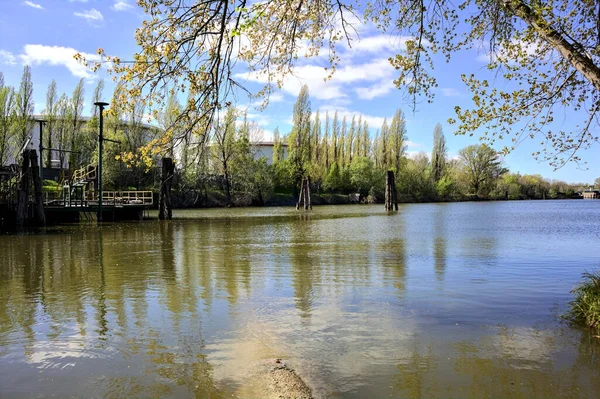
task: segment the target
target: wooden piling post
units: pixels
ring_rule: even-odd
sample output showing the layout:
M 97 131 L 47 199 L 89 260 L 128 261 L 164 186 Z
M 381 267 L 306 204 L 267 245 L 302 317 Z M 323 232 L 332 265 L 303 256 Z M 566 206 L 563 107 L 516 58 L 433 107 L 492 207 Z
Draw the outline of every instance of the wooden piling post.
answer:
M 310 190 L 310 177 L 307 177 L 306 180 L 306 187 L 307 195 L 308 209 L 312 210 L 312 202 Z
M 16 216 L 17 227 L 23 227 L 27 216 L 28 206 L 29 187 L 30 161 L 30 155 L 29 150 L 25 149 L 23 153 L 23 158 L 21 168 L 21 172 L 20 185 L 17 198 L 17 218 Z
M 300 191 L 298 201 L 295 208 L 299 211 L 302 206 L 306 210 L 312 210 L 312 204 L 310 194 L 310 177 L 303 177 L 302 179 Z
M 397 190 L 396 189 L 394 172 L 390 170 L 386 172 L 385 204 L 385 210 L 387 211 L 398 210 Z
M 392 187 L 392 194 L 395 211 L 398 211 L 398 207 L 397 190 L 395 182 L 395 175 L 392 171 L 392 182 L 393 180 Z
M 33 179 L 35 196 L 35 205 L 34 212 L 36 224 L 39 226 L 46 226 L 46 221 L 44 209 L 43 198 L 42 185 L 43 187 L 38 161 L 38 157 L 35 149 L 30 151 L 31 175 Z
M 172 220 L 172 211 L 171 198 L 170 198 L 172 182 L 174 177 L 175 166 L 172 158 L 162 158 L 162 164 L 161 187 L 159 199 L 159 220 Z

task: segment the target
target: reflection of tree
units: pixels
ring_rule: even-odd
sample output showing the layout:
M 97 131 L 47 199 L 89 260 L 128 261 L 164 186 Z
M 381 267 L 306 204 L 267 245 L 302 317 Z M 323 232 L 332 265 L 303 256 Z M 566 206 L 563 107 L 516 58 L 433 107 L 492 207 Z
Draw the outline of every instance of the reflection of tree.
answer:
M 6 349 L 15 354 L 15 345 L 23 346 L 23 361 L 34 364 L 42 362 L 50 366 L 77 364 L 85 370 L 98 370 L 93 364 L 101 364 L 109 381 L 111 396 L 138 396 L 155 397 L 176 394 L 218 398 L 225 395 L 212 378 L 212 369 L 205 358 L 200 309 L 197 287 L 204 287 L 202 294 L 210 300 L 214 295 L 210 262 L 198 262 L 207 251 L 185 251 L 187 257 L 177 256 L 174 243 L 179 236 L 181 226 L 176 224 L 162 228 L 157 224 L 143 227 L 104 226 L 101 232 L 93 226 L 78 226 L 56 234 L 31 236 L 24 240 L 8 236 L 0 248 L 6 266 L 0 267 L 0 352 Z M 238 271 L 228 279 L 242 281 L 250 289 L 250 261 L 245 264 L 233 262 Z M 250 250 L 247 246 L 240 256 L 248 260 Z M 169 309 L 171 318 L 159 317 L 164 309 Z M 112 356 L 116 346 L 123 356 Z M 86 357 L 96 359 L 87 363 Z
M 438 204 L 436 207 L 436 211 L 434 214 L 434 222 L 433 231 L 435 236 L 433 252 L 434 260 L 434 267 L 437 280 L 443 282 L 445 277 L 447 256 L 447 231 L 446 226 L 447 210 L 448 208 L 446 204 Z
M 102 229 L 98 229 L 97 246 L 98 244 L 98 252 L 97 256 L 98 260 L 99 284 L 98 291 L 97 318 L 98 329 L 96 330 L 101 340 L 106 340 L 106 336 L 108 331 L 107 310 L 106 297 L 106 287 L 103 252 L 103 246 Z
M 403 238 L 399 237 L 396 237 L 383 242 L 378 249 L 381 257 L 382 270 L 386 281 L 392 281 L 398 292 L 399 297 L 404 297 L 406 278 L 406 254 L 405 250 L 406 244 Z
M 445 277 L 446 265 L 447 247 L 446 238 L 437 236 L 435 239 L 434 244 L 434 265 L 436 277 L 438 281 L 443 282 Z
M 315 238 L 311 236 L 310 225 L 300 220 L 293 223 L 289 261 L 293 280 L 292 285 L 294 289 L 294 296 L 296 307 L 303 319 L 309 319 L 313 308 L 314 296 L 314 289 L 313 284 L 319 281 L 319 270 L 314 268 L 314 263 L 317 261 L 312 257 L 314 248 L 311 244 Z
M 560 329 L 548 332 L 531 330 L 519 331 L 503 327 L 498 329 L 498 335 L 489 340 L 463 342 L 454 346 L 458 355 L 455 364 L 455 373 L 468 377 L 468 383 L 464 387 L 465 396 L 474 397 L 544 398 L 557 397 L 572 397 L 577 391 L 577 397 L 585 397 L 593 392 L 598 392 L 600 388 L 600 380 L 598 373 L 599 359 L 588 354 L 572 363 L 566 359 L 562 359 L 554 352 L 570 346 L 573 342 L 572 331 L 567 331 L 566 336 L 572 335 L 565 341 L 565 333 Z
M 113 398 L 145 397 L 158 398 L 175 396 L 201 398 L 221 398 L 232 396 L 217 384 L 213 377 L 213 368 L 208 362 L 205 355 L 200 352 L 204 343 L 199 329 L 191 330 L 184 332 L 179 329 L 169 332 L 169 336 L 174 335 L 178 337 L 175 352 L 173 344 L 167 344 L 168 337 L 162 337 L 158 331 L 150 327 L 146 329 L 146 334 L 143 351 L 138 350 L 137 341 L 130 341 L 124 350 L 132 356 L 132 361 L 142 365 L 142 370 L 135 370 L 133 375 L 128 373 L 118 374 L 107 378 L 107 392 L 105 396 Z
M 397 365 L 398 374 L 397 381 L 394 388 L 399 397 L 408 398 L 427 398 L 436 396 L 435 393 L 439 385 L 436 378 L 437 367 L 439 362 L 438 358 L 434 353 L 433 348 L 429 347 L 422 354 L 417 347 L 411 352 L 410 357 L 404 359 L 404 361 Z

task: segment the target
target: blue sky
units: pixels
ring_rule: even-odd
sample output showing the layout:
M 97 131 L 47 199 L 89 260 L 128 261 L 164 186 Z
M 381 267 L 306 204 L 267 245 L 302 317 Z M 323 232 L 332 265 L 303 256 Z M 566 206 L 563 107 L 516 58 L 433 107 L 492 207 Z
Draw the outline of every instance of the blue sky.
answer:
M 438 63 L 436 71 L 439 87 L 433 104 L 420 103 L 414 113 L 410 104 L 401 92 L 393 87 L 392 81 L 397 75 L 386 59 L 402 47 L 402 38 L 377 32 L 366 25 L 360 29 L 360 41 L 353 41 L 352 48 L 340 47 L 341 62 L 337 72 L 329 82 L 324 82 L 326 60 L 323 56 L 301 61 L 293 77 L 288 77 L 281 91 L 272 96 L 270 106 L 263 113 L 250 106 L 248 116 L 264 129 L 267 139 L 276 126 L 284 133 L 289 132 L 293 104 L 302 84 L 309 84 L 313 111 L 336 111 L 350 119 L 353 114 L 361 114 L 369 122 L 373 135 L 385 117 L 390 118 L 398 107 L 406 113 L 410 152 L 431 151 L 433 126 L 440 121 L 446 134 L 450 155 L 455 155 L 460 148 L 477 142 L 477 137 L 454 136 L 454 127 L 446 122 L 448 118 L 455 116 L 454 107 L 468 108 L 471 104 L 470 96 L 460 78 L 461 73 L 475 73 L 480 76 L 486 75 L 483 49 L 456 54 L 450 64 Z M 91 73 L 73 59 L 74 53 L 93 54 L 101 46 L 107 53 L 126 59 L 137 49 L 133 33 L 145 17 L 132 0 L 1 0 L 0 5 L 0 69 L 4 74 L 6 84 L 18 86 L 24 64 L 31 65 L 34 85 L 35 112 L 40 113 L 44 107 L 46 89 L 54 78 L 60 91 L 70 95 L 79 79 L 84 78 L 86 82 L 86 114 L 91 111 L 91 94 L 98 78 L 105 78 L 106 86 L 104 98 L 109 99 L 114 86 L 104 71 Z M 530 153 L 539 149 L 539 140 L 527 140 L 504 160 L 513 172 L 539 173 L 548 178 L 577 182 L 591 182 L 600 175 L 598 163 L 599 150 L 597 146 L 582 153 L 583 160 L 589 163 L 580 167 L 570 164 L 554 172 L 550 165 L 535 160 Z M 238 77 L 251 89 L 260 88 L 257 78 L 240 69 Z M 562 125 L 563 129 L 568 127 L 573 114 L 567 110 Z M 241 97 L 240 102 L 244 107 L 249 102 Z

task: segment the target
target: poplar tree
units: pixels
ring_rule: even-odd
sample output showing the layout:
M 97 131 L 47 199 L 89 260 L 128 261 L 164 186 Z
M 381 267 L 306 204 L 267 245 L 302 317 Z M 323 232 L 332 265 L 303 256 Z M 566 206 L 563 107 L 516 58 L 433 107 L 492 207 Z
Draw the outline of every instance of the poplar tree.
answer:
M 79 167 L 80 158 L 77 153 L 80 149 L 79 143 L 80 139 L 79 135 L 80 131 L 81 119 L 83 110 L 85 90 L 83 84 L 84 82 L 83 77 L 74 89 L 71 100 L 71 117 L 72 125 L 70 141 L 70 150 L 74 152 L 69 153 L 69 166 L 71 170 Z
M 338 144 L 339 150 L 339 154 L 340 166 L 345 166 L 346 162 L 346 151 L 345 153 L 346 148 L 347 134 L 347 122 L 345 114 L 343 118 L 342 117 L 341 132 L 339 138 Z
M 62 94 L 58 101 L 57 108 L 56 138 L 60 168 L 65 169 L 66 154 L 63 150 L 68 150 L 68 145 L 71 129 L 72 109 L 69 98 L 64 94 Z
M 339 159 L 338 143 L 340 131 L 340 127 L 337 110 L 335 111 L 333 119 L 332 128 L 332 143 L 331 147 L 332 159 L 332 163 L 338 163 Z
M 48 168 L 52 167 L 51 163 L 52 159 L 52 152 L 50 149 L 54 148 L 53 146 L 57 120 L 58 106 L 58 101 L 57 86 L 55 80 L 52 81 L 48 88 L 46 95 L 46 105 L 43 113 L 46 121 L 46 126 L 45 133 L 46 143 L 44 144 L 48 150 L 46 150 L 46 167 Z
M 322 145 L 324 158 L 324 165 L 326 169 L 330 167 L 330 138 L 329 140 L 330 134 L 330 120 L 328 111 L 326 111 L 325 122 L 325 128 L 322 141 Z
M 346 155 L 347 163 L 348 165 L 352 163 L 354 147 L 354 142 L 356 134 L 356 128 L 357 130 L 355 115 L 353 115 L 347 137 L 346 141 Z
M 13 88 L 5 85 L 3 75 L 0 71 L 0 166 L 4 165 L 8 158 L 12 136 L 13 127 L 12 126 L 12 117 L 15 105 L 15 92 Z
M 320 144 L 321 136 L 321 124 L 320 119 L 319 110 L 317 110 L 314 120 L 312 130 L 311 128 L 312 135 L 313 149 L 313 153 L 311 161 L 319 165 L 321 148 Z
M 33 126 L 32 116 L 34 111 L 33 92 L 33 83 L 31 77 L 31 69 L 29 66 L 25 66 L 23 72 L 19 90 L 16 97 L 15 115 L 15 119 L 17 135 L 17 145 L 20 150 L 28 138 Z
M 384 118 L 383 124 L 382 124 L 379 138 L 380 142 L 380 146 L 379 150 L 381 155 L 381 166 L 386 170 L 390 168 L 391 164 L 391 158 L 389 142 L 388 143 L 389 137 L 389 127 L 387 123 L 387 118 Z
M 447 152 L 445 139 L 442 128 L 441 124 L 437 123 L 434 129 L 433 136 L 433 148 L 431 158 L 431 162 L 433 177 L 434 181 L 437 183 L 444 173 L 446 165 Z
M 395 113 L 390 126 L 389 131 L 391 164 L 395 169 L 398 174 L 400 170 L 401 159 L 404 157 L 406 149 L 406 125 L 403 112 L 398 108 Z
M 283 149 L 281 143 L 281 139 L 278 126 L 276 127 L 273 132 L 273 164 L 277 164 L 283 160 Z
M 370 155 L 371 149 L 371 144 L 369 132 L 369 127 L 367 121 L 363 121 L 362 140 L 362 152 L 364 157 L 368 157 Z
M 310 160 L 310 127 L 311 107 L 308 88 L 308 85 L 303 85 L 296 102 L 294 106 L 293 115 L 293 126 L 292 131 L 288 139 L 288 143 L 289 157 L 294 169 L 294 175 L 298 185 L 307 172 Z
M 98 113 L 99 111 L 98 107 L 94 104 L 97 102 L 103 101 L 103 90 L 105 86 L 104 81 L 103 79 L 100 79 L 94 89 L 94 91 L 92 97 L 91 108 L 92 114 L 94 118 L 98 117 Z

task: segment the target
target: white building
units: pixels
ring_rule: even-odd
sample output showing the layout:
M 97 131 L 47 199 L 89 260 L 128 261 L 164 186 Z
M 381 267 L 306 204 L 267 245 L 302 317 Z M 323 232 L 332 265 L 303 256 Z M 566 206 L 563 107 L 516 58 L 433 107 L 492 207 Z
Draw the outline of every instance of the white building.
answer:
M 258 160 L 262 158 L 266 158 L 267 164 L 271 165 L 273 162 L 273 158 L 275 143 L 271 141 L 263 141 L 261 142 L 251 143 L 251 151 L 255 160 Z M 287 144 L 283 143 L 279 143 L 283 151 L 283 159 L 287 158 L 288 152 L 287 148 Z

